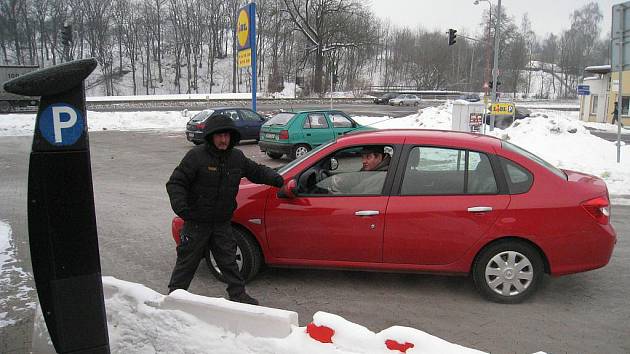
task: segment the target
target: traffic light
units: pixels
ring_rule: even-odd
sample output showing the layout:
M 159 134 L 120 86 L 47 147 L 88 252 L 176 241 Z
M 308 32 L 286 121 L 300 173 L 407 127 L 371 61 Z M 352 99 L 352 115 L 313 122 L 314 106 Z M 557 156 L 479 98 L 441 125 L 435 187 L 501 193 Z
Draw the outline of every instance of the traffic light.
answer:
M 72 36 L 72 26 L 70 25 L 64 25 L 62 31 L 61 30 L 62 44 L 64 45 L 68 45 L 73 41 Z
M 488 84 L 490 89 L 494 88 L 493 87 L 493 81 L 489 81 L 489 83 Z M 497 81 L 497 89 L 498 91 L 498 87 L 502 84 L 501 81 Z
M 453 29 L 449 29 L 448 34 L 449 38 L 448 40 L 449 46 L 454 44 L 456 43 L 456 39 L 457 35 L 456 36 L 457 30 Z

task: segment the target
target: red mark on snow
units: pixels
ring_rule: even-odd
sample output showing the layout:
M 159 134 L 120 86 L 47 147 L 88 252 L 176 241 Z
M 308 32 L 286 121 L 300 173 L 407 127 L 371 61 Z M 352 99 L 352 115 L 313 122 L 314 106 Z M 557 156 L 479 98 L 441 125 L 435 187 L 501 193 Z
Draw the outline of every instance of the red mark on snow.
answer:
M 388 349 L 393 350 L 397 350 L 401 352 L 406 353 L 407 350 L 414 347 L 413 343 L 406 342 L 402 344 L 394 340 L 386 340 L 385 343 Z
M 306 328 L 306 332 L 314 339 L 320 342 L 325 343 L 332 343 L 332 337 L 334 334 L 334 330 L 326 326 L 318 326 L 313 323 L 309 323 Z

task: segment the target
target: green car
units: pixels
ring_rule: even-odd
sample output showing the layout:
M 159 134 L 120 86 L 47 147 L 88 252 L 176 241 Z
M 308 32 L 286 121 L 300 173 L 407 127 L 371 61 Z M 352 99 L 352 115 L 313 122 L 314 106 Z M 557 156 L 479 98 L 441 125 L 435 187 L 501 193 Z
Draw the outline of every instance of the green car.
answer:
M 314 110 L 310 111 L 290 112 L 282 112 L 275 115 L 262 125 L 260 132 L 259 148 L 273 159 L 279 159 L 285 154 L 292 159 L 299 158 L 315 147 L 328 142 L 352 131 L 373 130 L 374 128 L 358 124 L 345 113 L 337 110 Z

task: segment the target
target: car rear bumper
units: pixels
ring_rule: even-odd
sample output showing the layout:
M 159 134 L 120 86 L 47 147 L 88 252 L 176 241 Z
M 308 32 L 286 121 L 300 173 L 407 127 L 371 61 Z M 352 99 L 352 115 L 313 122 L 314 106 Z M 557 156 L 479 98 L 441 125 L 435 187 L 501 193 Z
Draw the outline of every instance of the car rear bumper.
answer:
M 579 235 L 573 235 L 556 240 L 555 244 L 556 250 L 553 255 L 549 255 L 550 272 L 552 276 L 558 276 L 587 271 L 600 268 L 606 266 L 610 260 L 617 241 L 617 236 L 613 226 L 609 225 L 597 226 L 597 230 L 589 230 Z
M 261 140 L 258 144 L 262 152 L 270 152 L 286 154 L 290 154 L 292 150 L 292 145 L 287 143 L 278 143 L 265 141 Z
M 204 140 L 204 136 L 203 132 L 191 131 L 186 130 L 186 137 L 188 141 L 193 142 L 203 142 Z

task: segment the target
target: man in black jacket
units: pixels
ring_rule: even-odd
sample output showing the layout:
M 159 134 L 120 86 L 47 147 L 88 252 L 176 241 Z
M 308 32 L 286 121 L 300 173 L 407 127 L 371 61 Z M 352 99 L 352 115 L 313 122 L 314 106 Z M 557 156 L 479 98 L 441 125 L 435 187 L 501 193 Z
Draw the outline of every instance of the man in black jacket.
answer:
M 283 185 L 283 178 L 272 169 L 249 160 L 240 150 L 232 148 L 240 141 L 240 135 L 233 122 L 228 116 L 219 115 L 208 119 L 205 138 L 208 143 L 192 148 L 175 169 L 166 185 L 173 211 L 185 221 L 181 234 L 181 242 L 177 249 L 177 260 L 168 286 L 170 292 L 176 289 L 187 289 L 201 260 L 205 255 L 205 250 L 209 247 L 228 285 L 227 290 L 230 300 L 257 305 L 258 301 L 245 292 L 244 280 L 239 271 L 236 261 L 236 243 L 232 235 L 231 218 L 237 205 L 236 200 L 241 177 L 245 177 L 253 182 L 279 187 Z

